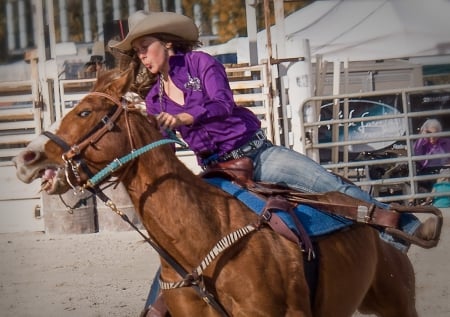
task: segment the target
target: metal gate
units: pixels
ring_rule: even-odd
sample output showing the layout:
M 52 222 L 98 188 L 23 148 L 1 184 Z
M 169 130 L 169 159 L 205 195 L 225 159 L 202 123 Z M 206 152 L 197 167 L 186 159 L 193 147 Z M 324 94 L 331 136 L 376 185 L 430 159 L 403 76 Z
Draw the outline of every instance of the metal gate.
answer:
M 2 186 L 0 193 L 0 232 L 35 231 L 42 231 L 44 226 L 41 214 L 41 197 L 39 193 L 40 183 L 36 182 L 28 185 L 22 183 L 15 177 L 15 169 L 11 161 L 12 157 L 16 155 L 33 139 L 40 133 L 42 124 L 40 99 L 32 81 L 6 82 L 0 83 L 0 179 Z
M 434 183 L 443 176 L 439 172 L 450 172 L 450 166 L 441 166 L 436 173 L 418 174 L 415 162 L 436 158 L 450 158 L 450 153 L 423 156 L 413 155 L 413 143 L 424 135 L 419 134 L 419 128 L 427 118 L 438 118 L 443 126 L 443 132 L 430 134 L 427 136 L 450 137 L 450 85 L 435 86 L 379 91 L 367 93 L 358 93 L 309 98 L 301 104 L 300 119 L 301 141 L 306 154 L 328 169 L 345 177 L 367 190 L 380 200 L 388 202 L 396 201 L 401 202 L 450 196 L 450 191 L 422 191 L 422 184 L 428 181 Z

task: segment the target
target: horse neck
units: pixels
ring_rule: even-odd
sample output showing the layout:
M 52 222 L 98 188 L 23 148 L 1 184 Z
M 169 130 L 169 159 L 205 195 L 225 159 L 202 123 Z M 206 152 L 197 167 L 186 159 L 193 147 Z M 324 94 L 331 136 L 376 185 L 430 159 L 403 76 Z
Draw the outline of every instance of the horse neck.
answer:
M 224 194 L 209 186 L 197 176 L 192 173 L 176 156 L 170 147 L 166 145 L 151 150 L 134 161 L 133 165 L 123 179 L 123 183 L 144 226 L 158 244 L 181 262 L 187 265 L 196 265 L 198 261 L 198 254 L 206 253 L 210 247 L 210 241 L 216 241 L 221 237 L 223 229 L 219 214 L 212 209 L 217 205 L 216 201 Z M 146 133 L 141 133 L 145 137 L 135 142 L 138 147 L 155 141 L 148 139 Z M 208 198 L 204 196 L 208 193 Z

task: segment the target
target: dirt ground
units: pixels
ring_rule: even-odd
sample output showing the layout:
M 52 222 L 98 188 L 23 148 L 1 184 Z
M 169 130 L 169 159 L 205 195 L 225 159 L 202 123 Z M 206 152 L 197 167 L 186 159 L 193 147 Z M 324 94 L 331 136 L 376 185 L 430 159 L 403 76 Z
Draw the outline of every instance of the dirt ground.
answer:
M 138 316 L 143 306 L 155 271 L 158 265 L 156 254 L 134 231 L 71 235 L 52 235 L 37 233 L 0 234 L 0 316 L 38 317 L 42 316 L 51 317 Z M 417 305 L 420 317 L 450 317 L 450 266 L 448 265 L 450 244 L 450 209 L 446 209 L 443 230 L 440 244 L 435 249 L 425 250 L 413 246 L 408 253 L 416 270 L 417 288 Z

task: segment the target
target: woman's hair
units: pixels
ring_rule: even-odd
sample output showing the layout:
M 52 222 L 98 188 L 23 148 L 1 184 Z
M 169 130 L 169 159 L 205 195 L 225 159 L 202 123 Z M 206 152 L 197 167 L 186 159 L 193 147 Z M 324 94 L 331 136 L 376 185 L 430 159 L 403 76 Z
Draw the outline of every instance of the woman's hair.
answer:
M 149 91 L 157 80 L 157 76 L 149 71 L 141 62 L 137 54 L 134 50 L 132 50 L 125 52 L 117 52 L 116 55 L 117 61 L 116 65 L 121 71 L 131 68 L 134 70 L 135 77 L 130 89 L 131 91 L 136 93 L 144 99 Z M 151 34 L 151 36 L 156 38 L 165 43 L 171 43 L 173 50 L 177 53 L 187 53 L 201 46 L 201 41 L 192 41 L 186 40 L 174 35 L 163 33 L 159 33 L 157 34 Z
M 426 133 L 427 130 L 432 129 L 437 131 L 435 132 L 441 132 L 442 130 L 442 126 L 440 122 L 436 119 L 427 119 L 423 124 L 420 129 L 421 134 L 422 133 Z
M 186 40 L 177 36 L 171 34 L 163 33 L 158 33 L 154 34 L 151 34 L 150 36 L 158 39 L 162 42 L 167 43 L 172 43 L 173 50 L 177 53 L 186 53 L 200 47 L 203 44 L 199 41 L 194 41 Z

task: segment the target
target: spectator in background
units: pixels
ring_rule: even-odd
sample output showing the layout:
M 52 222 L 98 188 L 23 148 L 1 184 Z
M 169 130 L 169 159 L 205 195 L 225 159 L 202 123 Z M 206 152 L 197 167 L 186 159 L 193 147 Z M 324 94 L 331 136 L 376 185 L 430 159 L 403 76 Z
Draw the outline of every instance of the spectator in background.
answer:
M 426 138 L 426 134 L 442 132 L 442 124 L 436 119 L 427 119 L 420 129 L 420 133 L 424 135 L 424 137 L 417 140 L 414 145 L 413 150 L 415 156 L 424 156 L 425 160 L 417 161 L 417 175 L 439 174 L 443 167 L 450 165 L 450 157 L 433 158 L 429 158 L 426 156 L 430 155 L 450 153 L 450 138 L 437 137 L 433 136 Z M 426 180 L 418 182 L 419 187 L 418 188 L 419 193 L 422 192 L 431 192 L 435 183 L 435 180 Z M 415 201 L 414 199 L 410 199 L 408 203 L 410 205 L 418 204 L 425 205 L 430 204 L 433 198 L 429 197 L 422 201 Z
M 418 156 L 421 155 L 429 155 L 450 153 L 450 138 L 435 137 L 435 136 L 428 137 L 424 136 L 423 138 L 417 140 L 414 145 L 414 155 Z M 417 161 L 418 170 L 418 174 L 426 174 L 433 173 L 434 168 L 438 171 L 443 166 L 450 165 L 450 157 L 444 157 L 442 158 L 425 158 L 425 160 Z M 437 133 L 442 131 L 442 124 L 436 119 L 428 119 L 423 124 L 420 130 L 420 133 L 425 135 L 431 133 Z
M 80 72 L 79 77 L 80 79 L 95 78 L 97 77 L 97 73 L 103 68 L 103 57 L 93 56 L 92 55 L 90 61 L 86 63 L 83 67 L 82 71 Z
M 97 77 L 97 73 L 103 68 L 104 62 L 103 58 L 104 54 L 104 50 L 103 43 L 98 41 L 94 43 L 92 50 L 92 54 L 89 61 L 84 65 L 80 73 L 79 72 L 79 77 L 80 79 L 91 78 L 95 78 Z

